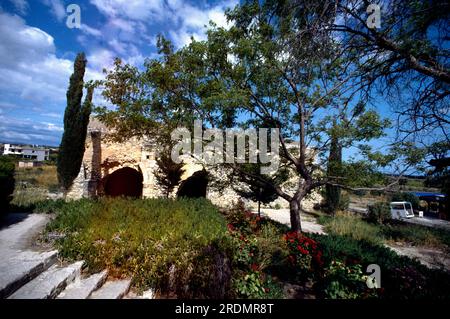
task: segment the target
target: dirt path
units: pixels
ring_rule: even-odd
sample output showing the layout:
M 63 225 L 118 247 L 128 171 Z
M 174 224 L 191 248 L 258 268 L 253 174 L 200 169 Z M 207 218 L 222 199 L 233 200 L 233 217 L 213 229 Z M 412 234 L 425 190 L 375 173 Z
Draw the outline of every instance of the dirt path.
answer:
M 407 256 L 413 259 L 417 259 L 421 263 L 426 266 L 430 268 L 437 269 L 442 269 L 450 272 L 450 254 L 447 252 L 440 249 L 433 248 L 419 247 L 406 245 L 402 243 L 397 242 L 393 243 L 385 244 L 385 246 L 390 248 L 396 252 L 399 255 Z
M 290 218 L 289 209 L 261 209 L 261 215 L 265 217 L 269 218 L 283 224 L 290 226 Z M 301 219 L 302 231 L 309 233 L 314 233 L 325 234 L 324 229 L 323 231 L 323 226 L 317 223 L 314 217 L 303 214 L 301 214 Z M 254 213 L 258 213 L 255 210 Z

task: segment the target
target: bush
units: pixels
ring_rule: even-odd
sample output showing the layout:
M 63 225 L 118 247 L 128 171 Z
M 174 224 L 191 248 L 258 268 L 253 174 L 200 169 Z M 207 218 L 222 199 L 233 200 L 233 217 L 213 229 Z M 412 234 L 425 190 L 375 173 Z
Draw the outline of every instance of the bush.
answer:
M 412 299 L 429 298 L 449 299 L 450 297 L 448 290 L 450 283 L 450 274 L 442 271 L 428 268 L 419 263 L 417 260 L 413 260 L 405 256 L 400 256 L 390 249 L 383 246 L 373 244 L 364 240 L 355 240 L 347 236 L 313 234 L 310 236 L 319 243 L 320 248 L 323 252 L 323 258 L 325 265 L 330 265 L 335 261 L 340 261 L 347 265 L 361 265 L 363 272 L 369 264 L 378 264 L 381 268 L 381 289 L 377 295 L 382 298 Z M 327 285 L 320 283 L 317 285 L 319 295 L 323 294 L 322 288 Z
M 238 203 L 235 207 L 225 212 L 225 216 L 229 222 L 228 227 L 228 236 L 232 249 L 232 270 L 233 284 L 232 288 L 234 297 L 247 298 L 279 298 L 283 297 L 283 292 L 279 284 L 272 279 L 271 272 L 277 272 L 279 267 L 286 262 L 287 254 L 287 248 L 281 234 L 281 230 L 283 226 L 264 218 L 259 218 L 256 214 L 246 211 L 242 203 Z
M 12 194 L 14 190 L 15 180 L 14 181 L 15 163 L 11 158 L 7 156 L 0 156 L 0 211 L 4 211 L 8 210 L 9 204 L 12 198 Z
M 229 292 L 230 280 L 230 263 L 228 243 L 225 237 L 226 223 L 223 217 L 211 203 L 203 199 L 181 199 L 177 200 L 155 199 L 134 200 L 119 198 L 103 198 L 97 201 L 84 199 L 65 203 L 44 204 L 39 208 L 41 212 L 57 211 L 56 218 L 46 227 L 46 234 L 63 233 L 64 237 L 58 239 L 56 243 L 62 256 L 71 260 L 85 260 L 91 273 L 107 268 L 113 277 L 132 277 L 134 286 L 140 290 L 152 287 L 166 294 L 174 294 L 178 297 L 187 298 L 227 297 L 222 293 Z
M 323 265 L 322 256 L 322 252 L 318 248 L 317 242 L 310 238 L 297 232 L 288 232 L 284 237 L 290 253 L 289 260 L 296 270 L 298 277 L 301 281 L 305 281 L 312 275 L 317 271 L 319 271 Z
M 390 207 L 388 203 L 382 202 L 378 202 L 371 205 L 370 206 L 369 204 L 367 217 L 368 221 L 379 224 L 383 224 L 383 223 L 391 218 L 390 209 Z
M 367 283 L 368 276 L 363 273 L 362 266 L 359 264 L 347 265 L 339 261 L 332 261 L 325 271 L 324 278 L 317 287 L 321 292 L 321 297 L 329 299 L 356 299 L 372 297 L 378 296 L 376 290 L 368 288 Z

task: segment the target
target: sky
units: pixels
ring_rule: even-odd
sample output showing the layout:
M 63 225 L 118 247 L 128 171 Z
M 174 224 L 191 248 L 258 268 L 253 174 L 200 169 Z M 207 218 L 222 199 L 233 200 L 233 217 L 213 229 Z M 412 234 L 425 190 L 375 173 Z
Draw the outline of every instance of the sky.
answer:
M 66 103 L 66 92 L 77 52 L 85 52 L 88 62 L 85 80 L 102 79 L 102 69 L 110 67 L 115 57 L 120 57 L 126 62 L 140 67 L 146 57 L 156 57 L 156 36 L 162 34 L 171 40 L 177 49 L 189 43 L 192 35 L 197 41 L 205 38 L 205 26 L 211 20 L 220 26 L 228 25 L 223 11 L 238 4 L 238 0 L 196 1 L 166 0 L 0 0 L 0 142 L 14 142 L 30 144 L 59 145 L 63 129 L 63 116 Z M 67 13 L 67 7 L 71 4 L 78 4 L 81 10 L 81 28 L 68 28 L 65 22 L 72 12 Z M 98 93 L 94 98 L 94 104 L 101 104 L 101 97 Z

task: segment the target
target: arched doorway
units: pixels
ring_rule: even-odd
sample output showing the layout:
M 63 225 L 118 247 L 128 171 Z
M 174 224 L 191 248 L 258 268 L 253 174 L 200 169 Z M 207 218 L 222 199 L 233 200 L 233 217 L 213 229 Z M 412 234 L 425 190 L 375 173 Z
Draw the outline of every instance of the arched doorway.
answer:
M 207 172 L 204 170 L 193 173 L 193 175 L 182 182 L 177 193 L 177 197 L 182 197 L 195 198 L 206 197 L 207 188 L 208 180 Z
M 138 171 L 128 167 L 120 169 L 105 177 L 104 182 L 104 195 L 115 197 L 120 196 L 133 197 L 137 198 L 142 196 L 143 183 L 143 178 L 142 174 Z

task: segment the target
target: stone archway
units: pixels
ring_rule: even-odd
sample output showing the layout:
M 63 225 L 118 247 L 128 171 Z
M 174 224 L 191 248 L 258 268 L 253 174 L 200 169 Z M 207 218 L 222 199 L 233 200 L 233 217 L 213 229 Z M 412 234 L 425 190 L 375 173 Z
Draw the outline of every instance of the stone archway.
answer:
M 114 197 L 121 196 L 138 198 L 142 196 L 143 186 L 143 178 L 142 173 L 132 168 L 128 167 L 123 168 L 119 169 L 108 175 L 103 179 L 103 187 L 104 195 Z
M 182 182 L 179 188 L 177 193 L 177 197 L 182 197 L 195 198 L 206 197 L 207 191 L 208 177 L 208 173 L 204 170 L 196 172 L 191 176 Z

